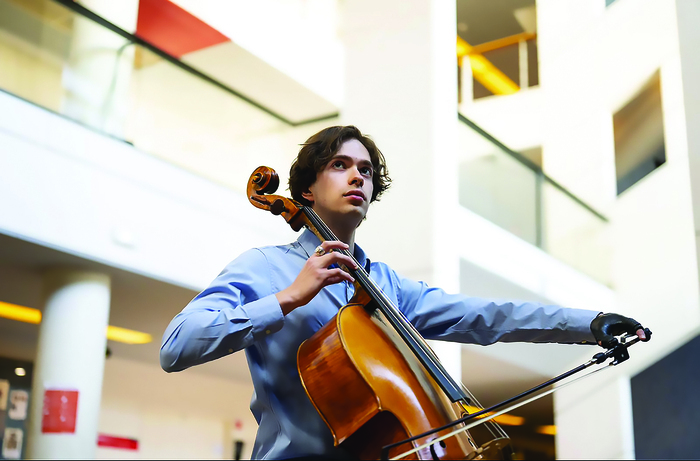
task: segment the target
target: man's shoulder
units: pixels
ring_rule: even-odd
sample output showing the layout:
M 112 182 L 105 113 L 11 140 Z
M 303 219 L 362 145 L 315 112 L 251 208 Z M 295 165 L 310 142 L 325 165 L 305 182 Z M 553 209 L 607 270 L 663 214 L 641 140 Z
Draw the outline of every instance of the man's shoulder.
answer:
M 398 278 L 398 274 L 387 264 L 383 262 L 379 261 L 374 261 L 372 260 L 370 264 L 370 274 L 376 275 L 380 274 L 385 277 L 394 278 Z
M 291 255 L 297 255 L 303 251 L 297 241 L 292 243 L 281 245 L 274 245 L 254 247 L 242 252 L 235 258 L 227 264 L 222 273 L 240 273 L 249 270 L 257 270 L 266 267 L 272 267 L 277 266 Z
M 278 245 L 269 245 L 265 246 L 255 247 L 248 251 L 256 251 L 265 255 L 278 254 L 284 254 L 292 252 L 304 251 L 298 241 L 295 241 L 290 243 Z
M 240 254 L 232 263 L 241 262 L 251 262 L 267 260 L 268 261 L 283 257 L 286 255 L 294 255 L 305 252 L 299 243 L 296 241 L 287 244 L 277 245 L 271 245 L 255 247 L 249 249 Z

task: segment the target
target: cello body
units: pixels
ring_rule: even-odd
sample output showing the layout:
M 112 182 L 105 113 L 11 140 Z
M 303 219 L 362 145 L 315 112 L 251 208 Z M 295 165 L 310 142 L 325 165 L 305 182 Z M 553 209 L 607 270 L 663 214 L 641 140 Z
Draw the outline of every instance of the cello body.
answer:
M 378 310 L 368 311 L 365 304 L 354 299 L 341 309 L 336 317 L 300 346 L 298 353 L 298 367 L 303 384 L 312 402 L 332 432 L 335 444 L 361 459 L 379 459 L 383 446 L 400 441 L 458 419 L 463 412 L 459 404 L 450 402 L 420 362 L 413 359 L 402 340 L 397 337 Z M 466 432 L 433 444 L 414 453 L 405 459 L 467 459 L 482 458 L 482 453 Z M 443 434 L 435 434 L 414 442 L 414 446 L 427 443 Z M 410 449 L 410 444 L 392 449 L 390 457 Z

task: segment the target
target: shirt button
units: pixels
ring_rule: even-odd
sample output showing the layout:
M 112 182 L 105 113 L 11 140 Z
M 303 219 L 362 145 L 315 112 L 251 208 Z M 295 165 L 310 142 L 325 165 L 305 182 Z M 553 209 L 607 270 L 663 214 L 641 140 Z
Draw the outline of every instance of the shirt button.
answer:
M 265 331 L 266 334 L 270 334 L 271 333 L 271 329 L 270 331 L 269 329 Z
M 228 351 L 229 353 L 233 353 L 235 351 L 233 349 L 229 349 Z

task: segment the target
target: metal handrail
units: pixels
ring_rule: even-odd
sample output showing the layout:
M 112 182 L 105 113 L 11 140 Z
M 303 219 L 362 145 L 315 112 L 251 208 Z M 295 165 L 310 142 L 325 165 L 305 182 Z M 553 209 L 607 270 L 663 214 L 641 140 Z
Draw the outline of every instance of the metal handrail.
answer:
M 250 98 L 204 73 L 192 67 L 147 41 L 135 35 L 128 32 L 111 22 L 93 12 L 74 0 L 52 0 L 76 13 L 108 29 L 133 43 L 143 47 L 167 61 L 185 71 L 229 93 L 288 125 L 294 127 L 339 117 L 339 113 L 337 112 L 310 119 L 295 122 L 290 120 L 273 110 Z
M 182 69 L 244 101 L 288 125 L 294 127 L 339 117 L 339 113 L 337 112 L 298 122 L 294 122 L 269 108 L 183 62 L 147 41 L 126 31 L 113 23 L 100 16 L 74 0 L 53 0 L 74 12 L 108 29 L 133 43 L 143 47 L 167 61 Z M 519 153 L 509 148 L 462 114 L 458 113 L 459 119 L 522 164 L 534 172 L 560 191 L 604 222 L 608 222 L 608 218 L 583 201 L 543 172 L 541 168 Z
M 536 33 L 523 32 L 518 34 L 504 37 L 477 45 L 472 45 L 471 49 L 468 54 L 483 54 L 487 52 L 506 47 L 512 45 L 517 44 L 522 41 L 528 41 L 538 38 Z
M 593 208 L 549 176 L 545 174 L 543 170 L 537 165 L 519 153 L 509 148 L 471 120 L 460 113 L 458 113 L 459 120 L 467 125 L 520 163 L 537 174 L 537 175 L 594 215 L 604 222 L 608 222 L 608 218 Z

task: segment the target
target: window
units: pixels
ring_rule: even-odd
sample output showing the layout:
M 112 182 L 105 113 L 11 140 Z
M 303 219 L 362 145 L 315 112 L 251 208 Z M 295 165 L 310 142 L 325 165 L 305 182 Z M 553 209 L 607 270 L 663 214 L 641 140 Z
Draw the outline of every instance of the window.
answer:
M 613 116 L 617 189 L 618 195 L 625 191 L 661 165 L 666 162 L 660 79 L 658 71 L 644 86 L 637 95 L 628 102 L 618 111 Z

